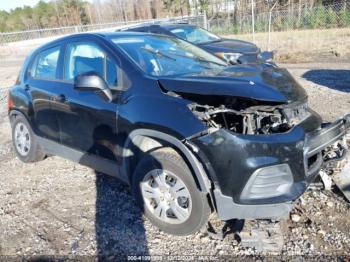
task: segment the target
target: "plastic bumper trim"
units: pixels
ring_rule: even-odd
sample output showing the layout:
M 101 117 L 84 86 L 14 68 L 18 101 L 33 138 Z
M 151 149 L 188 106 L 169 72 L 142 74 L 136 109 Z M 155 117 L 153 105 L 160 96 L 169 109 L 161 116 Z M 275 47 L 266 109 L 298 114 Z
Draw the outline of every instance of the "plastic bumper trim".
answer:
M 223 195 L 219 189 L 215 189 L 214 194 L 218 216 L 221 220 L 238 219 L 271 219 L 278 220 L 284 218 L 288 216 L 293 206 L 291 202 L 272 204 L 250 205 L 244 205 L 236 204 L 231 197 Z

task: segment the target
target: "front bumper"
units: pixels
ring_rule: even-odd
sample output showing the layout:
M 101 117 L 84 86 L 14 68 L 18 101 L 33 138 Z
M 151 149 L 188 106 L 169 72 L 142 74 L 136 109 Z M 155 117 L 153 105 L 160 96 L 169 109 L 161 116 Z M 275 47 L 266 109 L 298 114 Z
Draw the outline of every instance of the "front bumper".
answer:
M 309 184 L 317 175 L 323 164 L 322 151 L 327 147 L 342 138 L 350 127 L 350 115 L 347 116 L 333 123 L 317 128 L 310 132 L 310 124 L 321 120 L 314 117 L 304 121 L 311 123 L 304 123 L 295 127 L 286 133 L 266 135 L 245 135 L 234 133 L 224 129 L 220 129 L 210 134 L 191 140 L 199 149 L 198 154 L 214 184 L 214 194 L 216 208 L 220 218 L 224 220 L 235 218 L 249 219 L 278 219 L 288 214 L 292 207 L 292 202 L 305 192 Z M 268 194 L 271 187 L 262 188 L 268 193 L 266 198 L 262 192 L 261 197 L 249 197 L 246 188 L 253 180 L 257 170 L 280 165 L 284 165 L 289 167 L 292 178 L 290 185 L 279 188 L 280 194 Z M 273 177 L 273 173 L 266 177 Z

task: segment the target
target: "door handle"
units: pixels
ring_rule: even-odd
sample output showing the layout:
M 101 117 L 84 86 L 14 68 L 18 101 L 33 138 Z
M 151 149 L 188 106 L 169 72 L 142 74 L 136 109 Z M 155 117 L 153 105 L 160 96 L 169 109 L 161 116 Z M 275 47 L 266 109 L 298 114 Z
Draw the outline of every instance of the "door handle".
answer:
M 53 101 L 63 103 L 67 101 L 66 96 L 62 94 L 55 96 L 51 96 L 50 100 L 51 99 Z

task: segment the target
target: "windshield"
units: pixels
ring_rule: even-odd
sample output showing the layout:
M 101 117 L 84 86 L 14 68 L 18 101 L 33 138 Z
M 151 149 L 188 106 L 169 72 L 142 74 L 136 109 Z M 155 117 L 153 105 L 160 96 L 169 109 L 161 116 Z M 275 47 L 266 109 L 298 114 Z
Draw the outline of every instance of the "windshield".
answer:
M 171 29 L 170 32 L 174 34 L 178 37 L 180 38 L 188 41 L 195 44 L 201 44 L 215 41 L 220 40 L 220 37 L 216 36 L 216 35 L 205 30 L 199 27 L 191 26 L 182 26 L 178 28 Z
M 213 55 L 187 42 L 176 38 L 158 35 L 146 35 L 138 36 L 119 36 L 111 39 L 113 43 L 119 47 L 146 73 L 153 76 L 165 76 L 186 74 L 197 73 L 201 73 L 206 70 L 222 71 L 227 65 L 226 63 Z

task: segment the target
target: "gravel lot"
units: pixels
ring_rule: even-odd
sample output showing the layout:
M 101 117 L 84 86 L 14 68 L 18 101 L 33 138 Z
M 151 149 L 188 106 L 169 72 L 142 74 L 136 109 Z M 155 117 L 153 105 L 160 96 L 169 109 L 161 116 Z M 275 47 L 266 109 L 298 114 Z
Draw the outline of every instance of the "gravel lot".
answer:
M 270 254 L 250 248 L 244 248 L 233 234 L 228 234 L 223 241 L 203 233 L 185 237 L 166 235 L 150 224 L 135 207 L 128 187 L 115 179 L 102 175 L 96 175 L 93 170 L 57 157 L 51 157 L 39 163 L 25 164 L 16 159 L 11 145 L 10 132 L 6 109 L 6 92 L 0 91 L 0 247 L 0 255 L 11 256 L 53 255 L 64 256 L 68 255 L 89 256 L 104 255 L 110 258 L 131 255 L 159 255 L 163 257 L 153 257 L 154 260 L 170 255 L 210 255 L 215 258 L 240 255 L 262 257 Z M 345 256 L 350 254 L 350 206 L 339 192 L 307 191 L 298 202 L 292 213 L 292 219 L 280 222 L 284 237 L 283 251 L 278 255 L 295 256 L 318 256 L 322 255 Z M 350 63 L 335 63 L 285 65 L 307 90 L 310 100 L 310 105 L 327 120 L 334 120 L 350 110 Z M 14 83 L 22 59 L 4 61 L 0 63 L 1 90 Z M 216 229 L 223 226 L 223 222 L 217 221 L 214 216 L 211 220 Z M 256 221 L 246 221 L 246 225 L 255 226 Z

